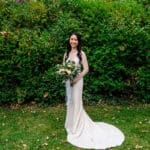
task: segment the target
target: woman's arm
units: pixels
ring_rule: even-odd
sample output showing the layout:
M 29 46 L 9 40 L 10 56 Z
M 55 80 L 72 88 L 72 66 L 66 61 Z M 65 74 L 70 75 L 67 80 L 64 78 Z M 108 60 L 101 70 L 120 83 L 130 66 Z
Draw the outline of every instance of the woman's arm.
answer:
M 73 83 L 75 83 L 79 80 L 85 75 L 88 73 L 89 69 L 87 58 L 85 53 L 82 51 L 81 55 L 82 59 L 82 62 L 81 62 L 83 66 L 83 71 L 78 75 L 80 76 L 78 76 L 73 79 Z

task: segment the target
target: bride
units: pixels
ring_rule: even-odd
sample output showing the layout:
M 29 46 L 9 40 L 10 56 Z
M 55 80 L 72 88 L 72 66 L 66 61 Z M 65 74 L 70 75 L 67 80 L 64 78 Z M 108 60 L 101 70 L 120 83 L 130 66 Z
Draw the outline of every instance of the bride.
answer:
M 74 32 L 70 36 L 68 42 L 67 52 L 64 55 L 63 63 L 64 63 L 69 60 L 73 60 L 77 66 L 83 67 L 83 68 L 79 75 L 72 80 L 74 81 L 71 81 L 72 86 L 66 82 L 66 86 L 67 104 L 67 112 L 66 117 L 65 126 L 67 133 L 67 141 L 73 145 L 81 148 L 92 149 L 104 149 L 121 145 L 124 140 L 124 135 L 119 129 L 112 125 L 102 122 L 93 122 L 86 112 L 83 107 L 82 97 L 83 85 L 83 79 L 84 75 L 86 75 L 89 69 L 87 59 L 85 52 L 81 51 L 81 41 L 80 36 L 79 34 Z

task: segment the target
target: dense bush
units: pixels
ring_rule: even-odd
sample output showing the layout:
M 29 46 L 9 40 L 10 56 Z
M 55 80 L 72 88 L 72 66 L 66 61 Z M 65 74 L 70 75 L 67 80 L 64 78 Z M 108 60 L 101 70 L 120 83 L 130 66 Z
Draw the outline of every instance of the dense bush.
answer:
M 87 55 L 90 67 L 90 71 L 85 78 L 84 91 L 84 100 L 89 104 L 100 102 L 103 99 L 111 98 L 110 101 L 115 99 L 120 100 L 124 99 L 128 101 L 133 100 L 137 100 L 140 102 L 150 102 L 150 89 L 149 84 L 150 77 L 149 68 L 149 64 L 150 34 L 150 21 L 149 17 L 150 11 L 150 7 L 146 0 L 144 1 L 137 0 L 127 1 L 122 1 L 116 0 L 112 1 L 108 0 L 101 1 L 97 0 L 94 1 L 90 0 L 63 0 L 59 1 L 47 0 L 40 0 L 35 2 L 33 1 L 21 3 L 5 1 L 0 1 L 0 32 L 1 30 L 0 39 L 0 103 L 21 103 L 25 101 L 35 100 L 39 103 L 57 104 L 65 101 L 65 91 L 64 87 L 59 80 L 55 78 L 54 69 L 55 64 L 62 63 L 63 54 L 66 50 L 66 43 L 69 33 L 73 31 L 77 31 L 82 35 L 83 45 L 83 49 Z

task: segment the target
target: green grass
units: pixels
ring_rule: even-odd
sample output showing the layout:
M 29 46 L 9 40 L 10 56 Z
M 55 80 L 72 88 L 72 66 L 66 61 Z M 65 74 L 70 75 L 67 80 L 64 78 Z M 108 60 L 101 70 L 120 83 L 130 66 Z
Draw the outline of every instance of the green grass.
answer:
M 29 106 L 22 106 L 16 109 L 17 108 L 0 107 L 0 150 L 76 150 L 80 149 L 73 146 L 66 142 L 66 132 L 64 128 L 65 116 L 66 111 L 65 106 L 53 107 L 41 108 L 34 105 Z M 124 133 L 126 138 L 124 143 L 119 147 L 113 148 L 110 150 L 133 150 L 135 149 L 150 150 L 150 105 L 123 106 L 116 106 L 102 105 L 100 106 L 85 106 L 86 110 L 90 116 L 94 121 L 100 121 L 109 123 L 114 125 L 121 129 Z

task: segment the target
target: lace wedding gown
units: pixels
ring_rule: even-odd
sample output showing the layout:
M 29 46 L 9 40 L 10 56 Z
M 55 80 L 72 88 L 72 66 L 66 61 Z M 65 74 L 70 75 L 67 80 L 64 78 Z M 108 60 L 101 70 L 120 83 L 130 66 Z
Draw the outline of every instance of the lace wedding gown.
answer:
M 112 125 L 102 122 L 93 122 L 86 112 L 85 111 L 83 107 L 82 97 L 83 83 L 83 78 L 80 80 L 71 87 L 70 88 L 69 83 L 66 82 L 66 92 L 68 101 L 67 102 L 67 112 L 66 117 L 65 126 L 67 133 L 67 141 L 73 145 L 81 148 L 92 149 L 104 149 L 121 145 L 124 140 L 124 135 L 119 129 Z M 76 65 L 79 65 L 79 60 L 77 56 L 73 59 L 76 63 Z

